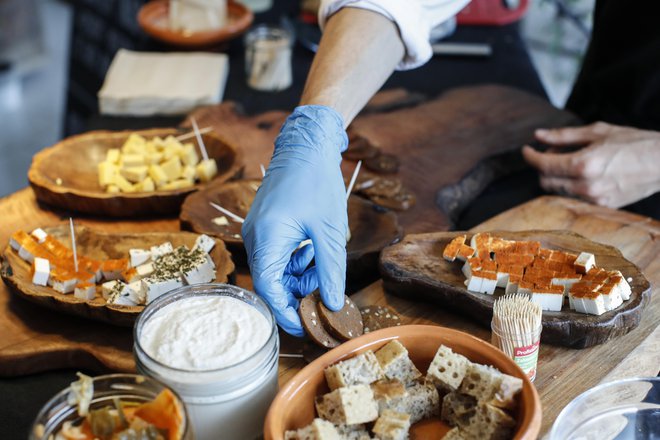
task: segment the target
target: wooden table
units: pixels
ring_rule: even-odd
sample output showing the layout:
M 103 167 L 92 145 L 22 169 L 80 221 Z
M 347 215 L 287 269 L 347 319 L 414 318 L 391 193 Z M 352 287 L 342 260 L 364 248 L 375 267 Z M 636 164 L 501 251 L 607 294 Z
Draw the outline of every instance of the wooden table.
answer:
M 539 372 L 535 383 L 540 393 L 544 414 L 542 432 L 546 434 L 561 409 L 578 394 L 602 381 L 623 377 L 657 375 L 660 364 L 660 299 L 657 292 L 660 281 L 660 222 L 628 213 L 593 206 L 569 199 L 554 197 L 543 197 L 503 213 L 479 226 L 474 230 L 511 229 L 569 229 L 597 241 L 617 246 L 626 257 L 638 265 L 653 285 L 653 296 L 639 327 L 630 333 L 600 346 L 582 350 L 574 350 L 546 345 L 542 346 L 539 359 Z M 27 303 L 12 307 L 10 293 L 3 283 L 0 287 L 0 304 L 6 316 L 0 321 L 0 334 L 12 336 L 12 344 L 0 343 L 0 357 L 25 355 L 21 347 L 36 346 L 47 352 L 55 353 L 70 349 L 72 344 L 80 350 L 95 350 L 100 357 L 99 368 L 112 368 L 130 371 L 133 367 L 129 329 L 118 333 L 116 343 L 99 346 L 67 331 L 58 331 L 58 326 L 44 321 L 50 312 Z M 387 304 L 402 314 L 407 323 L 433 324 L 457 328 L 489 341 L 490 331 L 465 318 L 423 303 L 413 302 L 386 294 L 378 282 L 352 296 L 359 305 Z M 0 200 L 0 245 L 4 245 L 13 231 L 20 228 L 25 230 L 62 223 L 68 219 L 68 213 L 54 211 L 38 205 L 30 189 L 25 189 Z M 132 221 L 109 221 L 86 217 L 76 217 L 77 223 L 109 231 L 178 231 L 178 219 Z M 280 385 L 284 384 L 305 365 L 300 359 L 282 358 L 280 362 Z M 282 334 L 282 352 L 295 353 L 301 349 L 301 342 Z M 238 275 L 238 285 L 251 287 L 250 278 L 243 272 Z M 29 312 L 17 315 L 16 306 Z M 51 316 L 64 322 L 70 318 Z M 85 321 L 92 331 L 95 323 Z

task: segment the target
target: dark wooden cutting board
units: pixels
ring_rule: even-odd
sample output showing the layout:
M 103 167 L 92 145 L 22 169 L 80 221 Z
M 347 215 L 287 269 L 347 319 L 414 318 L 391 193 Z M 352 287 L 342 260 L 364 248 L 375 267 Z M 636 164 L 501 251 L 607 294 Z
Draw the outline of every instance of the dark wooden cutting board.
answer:
M 579 313 L 571 310 L 565 305 L 560 312 L 543 311 L 542 342 L 574 348 L 584 348 L 603 343 L 613 338 L 627 333 L 637 327 L 641 319 L 643 310 L 650 300 L 651 291 L 649 282 L 636 265 L 625 259 L 619 250 L 613 247 L 592 241 L 574 232 L 530 230 L 517 232 L 503 231 L 492 231 L 493 235 L 516 241 L 540 241 L 543 247 L 578 253 L 583 251 L 593 253 L 598 266 L 608 270 L 620 270 L 629 283 L 632 291 L 630 299 L 615 309 L 598 316 Z M 449 262 L 442 258 L 442 253 L 446 245 L 455 237 L 466 232 L 455 231 L 407 235 L 401 242 L 384 249 L 381 254 L 380 263 L 385 289 L 390 293 L 408 298 L 430 301 L 444 307 L 454 309 L 486 326 L 491 324 L 493 302 L 503 294 L 503 289 L 497 289 L 494 295 L 470 292 L 464 287 L 465 276 L 461 273 L 462 262 Z M 471 233 L 467 233 L 469 240 Z
M 397 156 L 401 163 L 398 174 L 404 185 L 415 193 L 418 202 L 412 209 L 399 214 L 400 221 L 406 233 L 438 231 L 450 229 L 453 218 L 491 182 L 498 177 L 524 167 L 520 151 L 521 146 L 532 141 L 534 129 L 541 127 L 555 127 L 578 123 L 576 117 L 569 113 L 555 108 L 542 98 L 508 87 L 493 85 L 485 85 L 455 89 L 420 104 L 420 97 L 410 100 L 410 94 L 400 92 L 382 92 L 372 100 L 369 110 L 358 116 L 349 128 L 354 133 L 365 138 L 383 151 Z M 201 126 L 212 126 L 217 134 L 227 142 L 238 147 L 244 154 L 246 178 L 261 178 L 259 164 L 268 165 L 272 153 L 274 140 L 288 113 L 284 111 L 274 111 L 252 116 L 243 115 L 234 103 L 223 104 L 201 108 L 192 113 Z M 344 159 L 342 166 L 345 175 L 350 176 L 355 163 Z M 190 120 L 185 120 L 182 126 L 190 127 Z

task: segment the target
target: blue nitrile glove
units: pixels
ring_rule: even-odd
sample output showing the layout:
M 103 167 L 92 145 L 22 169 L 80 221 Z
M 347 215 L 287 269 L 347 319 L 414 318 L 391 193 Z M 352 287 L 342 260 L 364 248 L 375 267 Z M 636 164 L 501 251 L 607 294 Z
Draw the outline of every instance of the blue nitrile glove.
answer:
M 346 259 L 346 237 L 348 228 L 346 194 L 340 166 L 341 152 L 346 149 L 348 141 L 341 116 L 331 108 L 323 106 L 299 106 L 288 118 L 275 142 L 274 154 L 242 229 L 242 233 L 255 290 L 271 307 L 280 326 L 287 332 L 296 336 L 305 335 L 297 311 L 299 299 L 319 288 L 322 300 L 329 309 L 336 311 L 342 308 L 345 285 Z M 292 255 L 303 240 L 312 239 L 312 245 L 307 245 Z M 314 257 L 316 266 L 306 269 Z

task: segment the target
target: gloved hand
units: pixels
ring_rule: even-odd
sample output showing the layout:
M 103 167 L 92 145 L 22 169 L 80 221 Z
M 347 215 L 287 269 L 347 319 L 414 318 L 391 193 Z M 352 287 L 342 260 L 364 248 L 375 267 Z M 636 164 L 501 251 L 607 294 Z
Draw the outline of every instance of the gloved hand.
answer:
M 347 205 L 344 183 L 340 168 L 341 152 L 346 149 L 348 141 L 341 116 L 331 108 L 323 106 L 302 106 L 295 109 L 283 126 L 275 142 L 274 155 L 241 230 L 256 292 L 267 301 L 274 313 L 278 323 L 285 331 L 295 336 L 304 336 L 297 310 L 300 298 L 319 288 L 322 300 L 329 309 L 337 312 L 343 305 L 346 265 Z M 307 245 L 292 255 L 302 241 L 310 238 L 313 245 Z M 305 269 L 314 257 L 316 266 Z

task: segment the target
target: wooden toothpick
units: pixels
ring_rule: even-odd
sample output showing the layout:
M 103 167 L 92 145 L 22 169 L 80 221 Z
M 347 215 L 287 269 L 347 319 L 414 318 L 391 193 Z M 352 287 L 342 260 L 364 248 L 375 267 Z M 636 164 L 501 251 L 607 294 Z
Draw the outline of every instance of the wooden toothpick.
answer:
M 202 154 L 204 162 L 205 160 L 206 162 L 209 158 L 202 138 L 198 126 L 194 117 L 191 117 L 191 119 L 196 138 L 197 138 L 198 144 Z
M 358 161 L 357 165 L 354 171 L 348 186 L 346 194 L 346 198 L 348 201 L 348 197 L 349 198 L 355 183 L 358 175 L 361 168 L 362 160 Z
M 72 246 L 74 261 L 74 267 L 77 274 L 78 271 L 78 262 L 76 246 L 75 233 L 73 221 L 73 220 L 70 216 L 69 221 L 70 219 L 70 231 Z
M 209 202 L 210 205 L 217 210 L 231 218 L 233 220 L 239 223 L 244 223 L 244 218 L 241 217 L 237 215 L 217 204 L 212 202 Z
M 192 131 L 191 132 L 181 135 L 174 137 L 179 141 L 183 141 L 196 136 L 196 132 Z M 199 130 L 200 134 L 205 134 L 212 131 L 214 129 L 211 127 L 206 127 Z
M 266 172 L 265 168 L 263 164 L 260 164 L 260 168 L 262 175 L 262 177 L 265 177 Z

